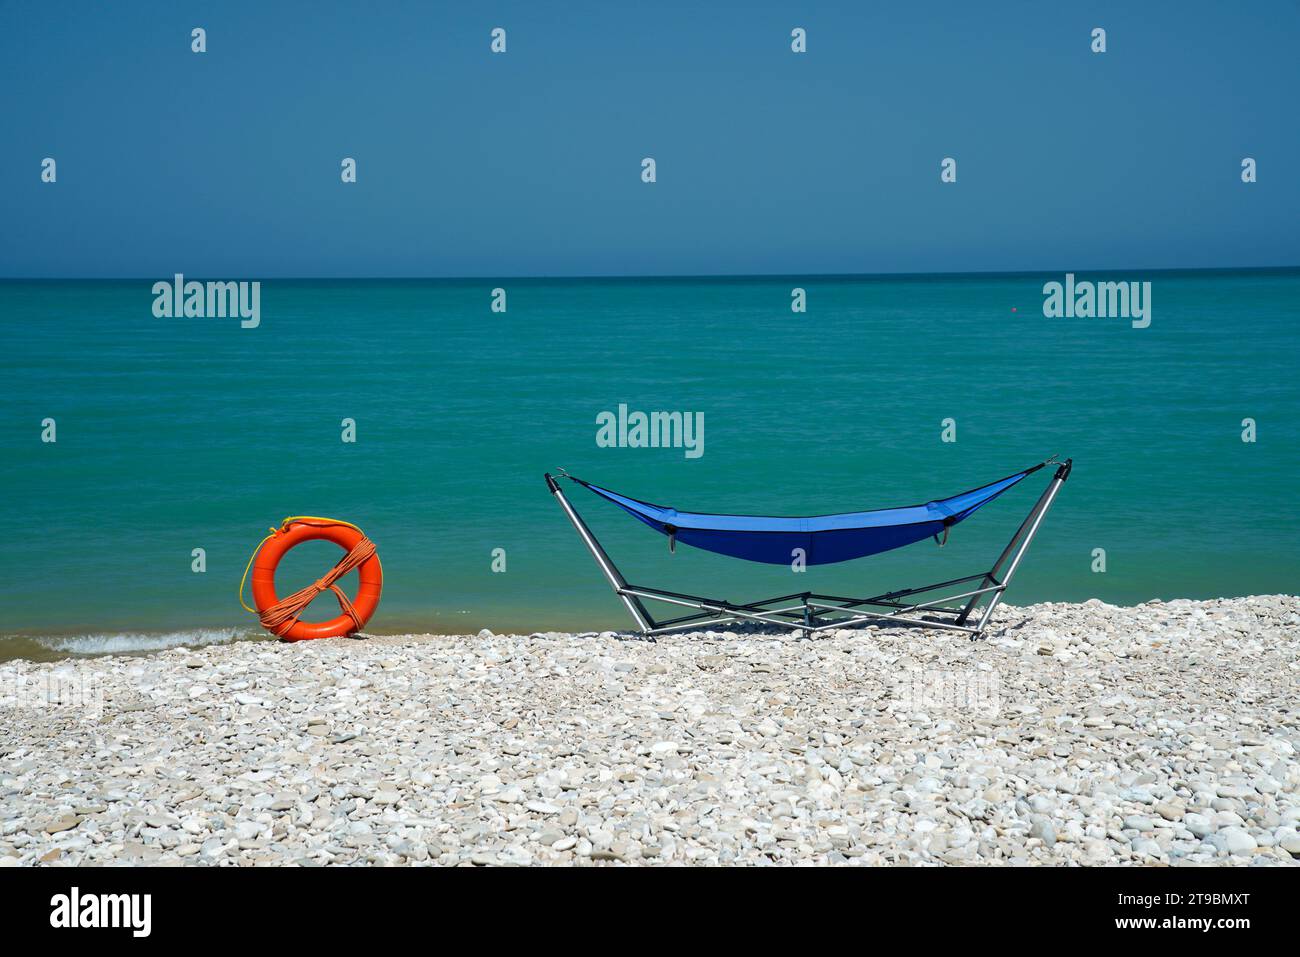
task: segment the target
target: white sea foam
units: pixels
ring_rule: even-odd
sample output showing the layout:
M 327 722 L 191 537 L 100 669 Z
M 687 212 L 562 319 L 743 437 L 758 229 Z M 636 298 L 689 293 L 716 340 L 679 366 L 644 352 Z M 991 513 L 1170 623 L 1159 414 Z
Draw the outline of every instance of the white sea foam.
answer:
M 62 636 L 44 636 L 36 638 L 37 642 L 52 651 L 76 654 L 116 654 L 155 651 L 178 647 L 195 647 L 232 641 L 245 636 L 247 632 L 234 628 L 214 628 L 210 629 L 197 629 L 156 634 L 138 633 L 116 633 Z

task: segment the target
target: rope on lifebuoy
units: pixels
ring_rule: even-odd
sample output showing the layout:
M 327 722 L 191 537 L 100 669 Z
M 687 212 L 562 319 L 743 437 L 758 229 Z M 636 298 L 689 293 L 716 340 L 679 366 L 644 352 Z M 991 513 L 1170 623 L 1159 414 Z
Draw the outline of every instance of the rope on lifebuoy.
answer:
M 261 626 L 281 638 L 295 625 L 305 609 L 325 590 L 331 590 L 335 595 L 344 614 L 352 619 L 356 631 L 360 631 L 365 623 L 355 609 L 350 599 L 336 583 L 339 579 L 374 556 L 377 550 L 375 545 L 356 525 L 344 521 L 312 516 L 294 516 L 286 518 L 279 529 L 270 528 L 270 534 L 260 541 L 251 555 L 240 584 L 239 595 L 240 603 L 248 612 L 258 614 Z M 354 528 L 362 537 L 339 562 L 322 578 L 259 612 L 244 603 L 244 590 L 249 571 L 260 549 L 266 542 L 296 523 L 323 525 L 339 525 Z

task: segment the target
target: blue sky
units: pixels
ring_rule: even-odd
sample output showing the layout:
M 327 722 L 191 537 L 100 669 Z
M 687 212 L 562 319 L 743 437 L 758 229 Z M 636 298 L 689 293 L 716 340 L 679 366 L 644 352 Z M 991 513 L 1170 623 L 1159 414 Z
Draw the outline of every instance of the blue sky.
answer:
M 262 3 L 257 2 L 0 3 L 0 276 L 45 277 L 498 276 L 924 272 L 1300 265 L 1297 94 L 1300 89 L 1300 4 L 1278 0 L 1241 6 L 1211 2 L 918 4 L 734 2 Z M 490 29 L 508 30 L 508 53 L 489 53 Z M 1242 157 L 1259 161 L 1259 183 L 1240 183 Z M 207 28 L 208 53 L 190 53 L 191 27 Z M 340 183 L 340 159 L 357 158 L 358 183 Z M 790 30 L 807 28 L 809 53 L 790 52 Z M 58 160 L 58 183 L 39 182 L 43 157 Z M 957 159 L 958 183 L 940 183 L 940 160 Z M 1091 54 L 1089 32 L 1105 27 L 1109 52 Z M 658 183 L 640 182 L 642 157 L 657 159 Z

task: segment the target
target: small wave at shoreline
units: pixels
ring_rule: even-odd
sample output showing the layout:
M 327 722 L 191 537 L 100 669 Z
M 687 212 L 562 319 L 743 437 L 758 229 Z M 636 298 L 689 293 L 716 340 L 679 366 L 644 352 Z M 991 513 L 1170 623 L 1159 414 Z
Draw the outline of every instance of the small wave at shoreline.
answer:
M 74 635 L 21 635 L 0 637 L 0 661 L 20 658 L 46 661 L 68 656 L 85 656 L 123 654 L 140 654 L 182 647 L 197 647 L 231 642 L 254 637 L 256 633 L 241 629 L 230 627 L 226 628 L 203 628 L 157 633 L 135 632 L 98 633 Z

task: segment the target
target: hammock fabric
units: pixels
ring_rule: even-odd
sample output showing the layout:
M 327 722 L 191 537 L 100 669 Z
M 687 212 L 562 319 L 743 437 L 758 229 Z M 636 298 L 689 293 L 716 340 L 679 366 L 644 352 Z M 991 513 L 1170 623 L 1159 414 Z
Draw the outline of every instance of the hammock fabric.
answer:
M 876 554 L 946 534 L 948 528 L 960 522 L 1047 463 L 1040 464 L 969 491 L 921 505 L 805 517 L 771 517 L 688 512 L 640 501 L 570 476 L 576 482 L 619 507 L 648 526 L 669 537 L 671 548 L 676 542 L 753 562 L 790 565 L 795 549 L 803 549 L 806 565 L 832 564 Z

